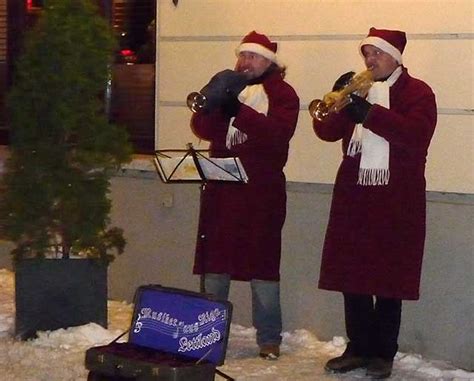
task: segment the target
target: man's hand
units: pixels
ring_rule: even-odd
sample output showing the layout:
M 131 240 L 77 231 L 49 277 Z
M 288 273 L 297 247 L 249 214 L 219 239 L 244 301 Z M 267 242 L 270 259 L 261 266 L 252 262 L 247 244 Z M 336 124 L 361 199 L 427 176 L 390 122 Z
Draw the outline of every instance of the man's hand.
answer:
M 351 81 L 355 74 L 355 72 L 351 71 L 340 76 L 336 81 L 333 86 L 332 91 L 339 91 L 341 90 L 348 85 L 349 82 Z
M 244 74 L 228 69 L 226 69 L 214 75 L 206 86 L 201 89 L 200 93 L 204 95 L 207 99 L 206 109 L 209 110 L 222 105 L 228 101 L 230 96 L 236 97 L 243 89 L 247 83 L 247 78 Z
M 221 108 L 225 115 L 229 117 L 233 117 L 236 116 L 242 104 L 238 99 L 237 96 L 229 95 L 227 101 L 222 104 Z
M 350 94 L 351 101 L 345 108 L 348 114 L 352 120 L 356 123 L 363 123 L 366 118 L 369 111 L 372 106 L 367 100 L 359 96 L 354 94 Z

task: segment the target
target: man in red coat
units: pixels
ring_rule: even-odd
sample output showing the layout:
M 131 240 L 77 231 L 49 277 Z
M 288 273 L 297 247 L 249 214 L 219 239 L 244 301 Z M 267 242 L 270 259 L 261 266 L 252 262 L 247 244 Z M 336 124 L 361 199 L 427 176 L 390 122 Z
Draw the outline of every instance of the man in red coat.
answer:
M 346 372 L 356 368 L 367 367 L 367 376 L 374 378 L 390 377 L 394 357 L 397 352 L 402 300 L 418 300 L 425 235 L 426 189 L 424 174 L 427 152 L 436 124 L 437 114 L 435 95 L 427 84 L 410 76 L 402 63 L 402 55 L 406 42 L 405 32 L 372 28 L 360 45 L 360 52 L 375 81 L 370 89 L 366 98 L 354 93 L 350 95 L 348 106 L 346 101 L 337 101 L 327 117 L 313 122 L 314 131 L 321 139 L 332 142 L 342 139 L 343 158 L 336 178 L 330 215 L 323 249 L 319 288 L 343 292 L 346 329 L 349 342 L 342 356 L 329 360 L 325 369 L 334 372 Z M 340 91 L 351 74 L 347 73 L 337 80 L 333 90 Z
M 289 142 L 295 131 L 299 110 L 299 99 L 295 91 L 284 79 L 285 69 L 277 60 L 277 44 L 269 40 L 267 36 L 253 31 L 244 37 L 236 51 L 237 59 L 235 71 L 226 70 L 215 75 L 205 88 L 212 107 L 200 111 L 194 114 L 191 121 L 192 130 L 199 138 L 210 141 L 211 157 L 239 157 L 249 178 L 247 184 L 223 183 L 208 183 L 202 192 L 199 229 L 197 241 L 194 273 L 204 275 L 205 291 L 227 300 L 231 280 L 250 281 L 252 294 L 252 316 L 261 358 L 278 359 L 282 327 L 280 300 L 280 273 L 281 233 L 286 215 L 286 182 L 283 170 L 288 156 Z M 236 72 L 245 75 L 246 85 L 240 87 L 232 85 L 232 77 Z

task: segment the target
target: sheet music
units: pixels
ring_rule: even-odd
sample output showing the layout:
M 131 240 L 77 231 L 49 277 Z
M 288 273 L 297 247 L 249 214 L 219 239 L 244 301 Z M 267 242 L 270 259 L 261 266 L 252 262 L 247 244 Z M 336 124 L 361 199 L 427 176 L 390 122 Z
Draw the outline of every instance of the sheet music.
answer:
M 198 157 L 198 160 L 204 175 L 206 179 L 212 180 L 235 181 L 239 181 L 248 182 L 248 177 L 245 171 L 239 158 L 211 158 L 209 159 Z
M 248 182 L 248 177 L 239 158 L 238 157 L 222 158 L 210 158 L 198 155 L 197 159 L 205 180 L 218 180 L 223 181 Z M 183 156 L 167 157 L 154 158 L 154 162 L 162 178 L 168 181 L 179 180 L 203 180 L 192 156 L 188 155 Z

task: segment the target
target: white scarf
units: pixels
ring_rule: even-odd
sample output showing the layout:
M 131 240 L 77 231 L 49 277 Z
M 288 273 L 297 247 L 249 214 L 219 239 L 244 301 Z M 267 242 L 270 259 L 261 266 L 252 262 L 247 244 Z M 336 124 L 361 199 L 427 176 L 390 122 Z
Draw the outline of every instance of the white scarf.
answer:
M 361 124 L 357 124 L 354 129 L 347 151 L 348 156 L 354 157 L 356 154 L 361 153 L 361 158 L 357 185 L 368 186 L 388 185 L 390 176 L 389 163 L 390 146 L 388 141 L 366 128 Z M 389 89 L 396 81 L 402 73 L 402 69 L 400 65 L 390 76 L 385 82 L 375 82 L 368 92 L 367 101 L 372 104 L 377 104 L 390 109 L 390 98 Z
M 268 97 L 262 84 L 248 85 L 239 93 L 238 97 L 239 101 L 260 113 L 267 115 L 268 111 L 269 103 Z M 226 139 L 226 146 L 230 150 L 233 146 L 244 143 L 248 138 L 246 134 L 233 126 L 234 117 L 232 117 L 230 121 Z

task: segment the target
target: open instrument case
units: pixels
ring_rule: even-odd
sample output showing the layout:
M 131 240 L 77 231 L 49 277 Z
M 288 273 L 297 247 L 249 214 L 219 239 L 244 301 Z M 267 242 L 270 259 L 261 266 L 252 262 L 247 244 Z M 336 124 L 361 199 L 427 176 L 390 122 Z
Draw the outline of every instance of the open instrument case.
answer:
M 89 348 L 86 352 L 85 366 L 89 371 L 88 381 L 111 380 L 164 381 L 213 381 L 216 373 L 228 380 L 234 380 L 215 368 L 224 363 L 226 352 L 232 312 L 232 304 L 227 301 L 216 300 L 211 295 L 156 285 L 147 285 L 138 287 L 134 299 L 134 310 L 128 338 L 128 342 L 118 342 L 121 336 L 108 345 Z

